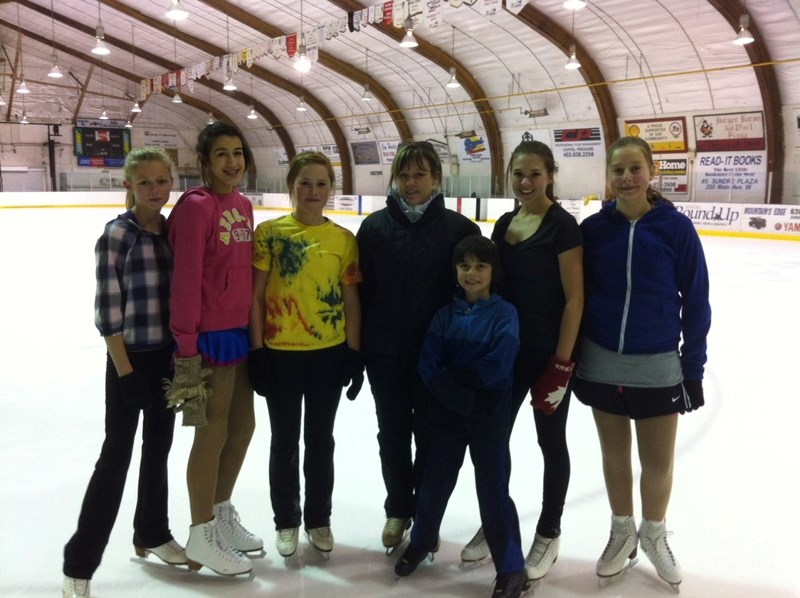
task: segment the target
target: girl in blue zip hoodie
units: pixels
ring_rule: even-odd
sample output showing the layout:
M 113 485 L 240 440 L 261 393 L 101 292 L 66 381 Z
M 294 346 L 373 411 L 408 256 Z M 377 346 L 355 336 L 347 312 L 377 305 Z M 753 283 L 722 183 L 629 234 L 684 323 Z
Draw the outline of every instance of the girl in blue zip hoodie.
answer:
M 640 544 L 661 578 L 675 587 L 682 581 L 681 569 L 667 542 L 665 517 L 671 491 L 678 415 L 698 408 L 704 404 L 702 384 L 710 319 L 708 274 L 701 243 L 691 221 L 648 185 L 656 171 L 648 143 L 637 137 L 624 137 L 613 144 L 608 153 L 607 176 L 614 199 L 581 223 L 585 255 L 586 297 L 580 356 L 576 367 L 574 392 L 580 401 L 592 407 L 601 447 L 606 488 L 612 512 L 611 537 L 595 568 L 601 579 L 614 577 L 631 565 Z M 631 461 L 631 420 L 634 420 L 641 470 L 642 521 L 637 533 L 633 510 L 633 477 Z
M 475 478 L 482 523 L 497 572 L 496 588 L 492 596 L 517 597 L 528 583 L 522 552 L 517 512 L 508 492 L 507 468 L 508 430 L 513 365 L 519 349 L 519 322 L 515 307 L 491 291 L 500 274 L 499 252 L 492 241 L 479 235 L 466 237 L 455 246 L 452 259 L 459 287 L 453 301 L 436 312 L 426 334 L 420 355 L 419 373 L 434 399 L 429 408 L 428 422 L 431 441 L 408 548 L 396 565 L 395 572 L 400 576 L 410 575 L 427 556 L 438 549 L 439 528 L 468 446 L 475 469 Z

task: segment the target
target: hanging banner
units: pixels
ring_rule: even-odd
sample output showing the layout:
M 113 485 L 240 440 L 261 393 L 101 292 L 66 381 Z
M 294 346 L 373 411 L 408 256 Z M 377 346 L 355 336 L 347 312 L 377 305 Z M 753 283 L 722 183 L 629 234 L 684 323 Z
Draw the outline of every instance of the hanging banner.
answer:
M 697 152 L 728 152 L 765 150 L 765 134 L 763 118 L 763 112 L 750 112 L 707 115 L 699 115 L 694 117 L 695 136 Z
M 649 144 L 653 153 L 687 153 L 686 121 L 685 117 L 675 117 L 673 118 L 662 118 L 631 120 L 625 120 L 625 135 L 641 138 Z

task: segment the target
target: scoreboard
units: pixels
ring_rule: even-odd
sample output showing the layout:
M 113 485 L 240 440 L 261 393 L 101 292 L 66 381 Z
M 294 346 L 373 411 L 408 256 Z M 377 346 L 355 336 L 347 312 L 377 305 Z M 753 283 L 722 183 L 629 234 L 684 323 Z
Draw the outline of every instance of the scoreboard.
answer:
M 78 157 L 78 165 L 83 166 L 108 167 L 123 167 L 125 158 L 131 149 L 131 138 L 130 129 L 123 128 L 75 126 L 73 130 L 73 147 L 74 155 Z

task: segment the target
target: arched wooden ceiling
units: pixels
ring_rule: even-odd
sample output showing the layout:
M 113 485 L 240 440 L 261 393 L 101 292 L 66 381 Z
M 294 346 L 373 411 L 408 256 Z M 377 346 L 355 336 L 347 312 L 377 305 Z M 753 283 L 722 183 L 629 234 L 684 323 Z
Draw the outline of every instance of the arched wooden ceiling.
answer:
M 733 0 L 641 0 L 634 11 L 627 0 L 599 0 L 574 13 L 563 8 L 561 0 L 528 2 L 517 15 L 504 7 L 497 16 L 484 17 L 475 3 L 443 9 L 441 27 L 414 29 L 420 46 L 411 52 L 396 47 L 404 31 L 383 25 L 370 25 L 359 32 L 346 32 L 323 44 L 313 71 L 301 80 L 288 59 L 263 58 L 239 71 L 237 92 L 223 92 L 218 77 L 198 79 L 193 94 L 180 90 L 185 104 L 176 108 L 156 97 L 147 106 L 164 122 L 170 110 L 181 111 L 175 118 L 200 128 L 209 112 L 238 124 L 255 147 L 281 147 L 291 156 L 299 145 L 330 143 L 340 148 L 344 192 L 352 192 L 353 177 L 349 144 L 370 130 L 375 139 L 446 138 L 458 131 L 480 129 L 490 151 L 493 189 L 502 191 L 509 131 L 567 126 L 575 122 L 600 122 L 606 144 L 617 138 L 621 114 L 627 119 L 710 110 L 751 108 L 764 110 L 770 185 L 765 196 L 775 202 L 783 196 L 784 148 L 782 110 L 800 98 L 800 9 L 793 0 L 751 0 L 745 5 Z M 354 0 L 305 0 L 301 3 L 276 0 L 182 0 L 191 18 L 176 25 L 163 16 L 168 0 L 76 0 L 55 4 L 52 19 L 49 0 L 0 1 L 0 36 L 6 59 L 5 93 L 23 70 L 33 91 L 28 101 L 30 117 L 45 120 L 63 116 L 64 107 L 72 119 L 83 115 L 95 97 L 117 98 L 121 115 L 139 80 L 190 65 L 285 34 L 321 24 L 368 5 Z M 99 18 L 113 53 L 101 61 L 89 53 Z M 746 10 L 756 42 L 743 48 L 729 44 Z M 51 83 L 45 76 L 53 49 L 70 75 L 70 83 Z M 573 42 L 582 67 L 578 72 L 565 72 L 562 67 Z M 306 117 L 298 117 L 293 108 L 301 95 L 311 109 Z M 462 87 L 452 91 L 443 85 L 454 67 Z M 377 100 L 368 107 L 359 99 L 366 84 Z M 264 118 L 255 125 L 244 118 L 251 105 Z M 547 115 L 530 119 L 533 104 L 547 109 Z M 16 112 L 13 96 L 3 116 L 12 121 Z M 368 50 L 370 69 L 359 68 Z M 109 92 L 98 91 L 98 69 L 104 73 L 100 84 Z M 135 28 L 137 44 L 130 43 Z

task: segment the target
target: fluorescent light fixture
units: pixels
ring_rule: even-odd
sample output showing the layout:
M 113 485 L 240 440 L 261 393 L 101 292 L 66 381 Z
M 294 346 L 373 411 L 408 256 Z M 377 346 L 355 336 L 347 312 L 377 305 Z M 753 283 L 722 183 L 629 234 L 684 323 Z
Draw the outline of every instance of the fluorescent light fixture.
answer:
M 581 0 L 567 0 L 563 3 L 564 9 L 577 10 L 581 9 L 585 7 L 587 3 Z
M 109 120 L 109 117 L 105 108 L 103 106 L 102 111 L 99 117 L 100 120 Z
M 247 118 L 251 120 L 254 120 L 258 118 L 258 116 L 255 110 L 253 105 L 252 104 L 249 113 L 247 114 Z
M 133 127 L 132 123 L 129 118 L 124 127 L 129 129 Z
M 208 114 L 208 118 L 206 122 L 206 125 L 211 125 L 215 123 L 215 120 L 212 113 L 210 111 Z
M 307 108 L 304 102 L 304 98 L 305 97 L 301 96 L 300 101 L 297 107 L 296 106 L 296 111 L 303 112 L 307 111 Z
M 182 98 L 178 92 L 176 92 L 174 96 L 172 98 L 171 103 L 176 104 L 182 104 L 183 102 Z
M 134 104 L 130 110 L 131 113 L 138 113 L 142 112 L 142 110 L 139 104 L 138 100 L 134 102 Z
M 20 121 L 20 124 L 26 125 L 30 123 L 29 122 L 27 118 L 26 113 L 24 110 L 23 113 L 22 117 Z
M 228 75 L 225 80 L 223 87 L 223 90 L 229 91 L 233 91 L 237 89 L 237 87 L 233 81 L 233 77 L 232 75 Z

